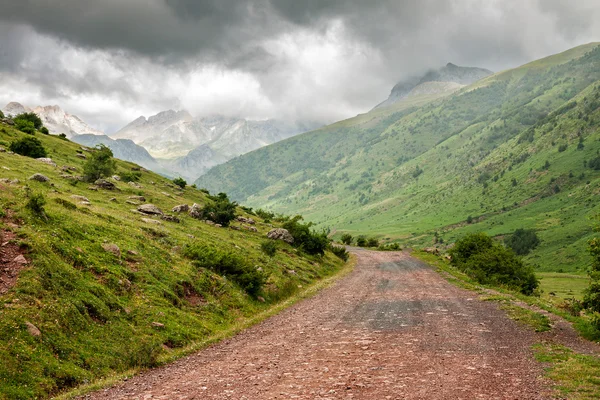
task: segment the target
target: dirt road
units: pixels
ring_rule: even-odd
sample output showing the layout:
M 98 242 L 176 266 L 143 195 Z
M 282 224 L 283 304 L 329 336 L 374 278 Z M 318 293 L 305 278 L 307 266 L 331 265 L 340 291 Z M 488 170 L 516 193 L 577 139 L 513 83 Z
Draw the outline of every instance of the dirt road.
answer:
M 357 250 L 358 263 L 354 271 L 330 288 L 233 338 L 165 367 L 142 374 L 118 386 L 84 397 L 91 399 L 407 399 L 541 399 L 550 397 L 541 378 L 542 370 L 532 358 L 530 347 L 534 339 L 533 335 L 506 317 L 494 302 L 480 302 L 475 294 L 452 286 L 426 265 L 404 253 L 374 252 Z

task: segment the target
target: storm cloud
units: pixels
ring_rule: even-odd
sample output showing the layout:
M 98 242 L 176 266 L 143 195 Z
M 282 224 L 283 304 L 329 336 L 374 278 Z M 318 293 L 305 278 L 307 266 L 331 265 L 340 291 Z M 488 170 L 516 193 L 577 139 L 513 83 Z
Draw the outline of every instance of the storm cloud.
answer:
M 195 115 L 216 113 L 251 118 L 277 118 L 315 120 L 325 123 L 364 112 L 383 100 L 398 80 L 450 62 L 499 70 L 600 39 L 600 7 L 596 0 L 567 1 L 563 0 L 423 0 L 419 1 L 397 0 L 259 0 L 247 1 L 225 0 L 4 0 L 0 17 L 0 102 L 19 101 L 29 105 L 57 104 L 102 129 L 112 131 L 140 115 L 149 115 L 165 109 L 187 109 Z

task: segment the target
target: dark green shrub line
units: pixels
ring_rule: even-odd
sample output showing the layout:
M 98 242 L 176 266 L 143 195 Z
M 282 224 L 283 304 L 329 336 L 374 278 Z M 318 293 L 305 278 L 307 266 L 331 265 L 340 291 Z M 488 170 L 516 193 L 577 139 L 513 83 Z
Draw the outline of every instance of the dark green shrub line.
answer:
M 47 152 L 40 141 L 36 137 L 27 136 L 10 143 L 9 150 L 14 152 L 20 155 L 35 158 L 47 157 Z
M 330 241 L 325 231 L 320 232 L 316 232 L 311 229 L 312 223 L 308 223 L 304 224 L 299 221 L 303 220 L 301 216 L 295 216 L 283 224 L 283 228 L 288 230 L 294 239 L 293 245 L 299 248 L 305 252 L 312 255 L 323 255 L 328 246 Z

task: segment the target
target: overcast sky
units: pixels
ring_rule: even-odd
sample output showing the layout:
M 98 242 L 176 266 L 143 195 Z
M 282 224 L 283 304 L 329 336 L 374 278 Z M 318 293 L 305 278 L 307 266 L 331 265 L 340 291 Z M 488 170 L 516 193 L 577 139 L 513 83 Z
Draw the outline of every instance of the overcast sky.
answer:
M 600 40 L 600 1 L 591 0 L 208 0 L 0 0 L 0 103 L 18 101 L 30 106 L 57 104 L 96 127 L 112 132 L 141 115 L 148 116 L 167 109 L 186 109 L 196 116 L 218 113 L 255 119 L 280 118 L 330 122 L 365 112 L 387 97 L 393 85 L 402 78 L 451 62 L 460 65 L 484 67 L 496 71 L 508 68 L 585 43 Z

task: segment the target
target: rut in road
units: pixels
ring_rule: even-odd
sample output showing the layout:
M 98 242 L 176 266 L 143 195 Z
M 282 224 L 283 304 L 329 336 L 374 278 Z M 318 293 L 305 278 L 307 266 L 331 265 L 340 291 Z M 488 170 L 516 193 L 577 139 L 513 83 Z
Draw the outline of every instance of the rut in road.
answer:
M 84 397 L 91 399 L 423 399 L 534 399 L 551 398 L 540 367 L 533 359 L 530 349 L 535 336 L 506 317 L 494 302 L 479 302 L 475 294 L 452 286 L 428 266 L 404 253 L 377 252 L 356 250 L 358 262 L 354 271 L 331 287 L 234 337 L 167 366 L 144 373 L 120 385 Z

